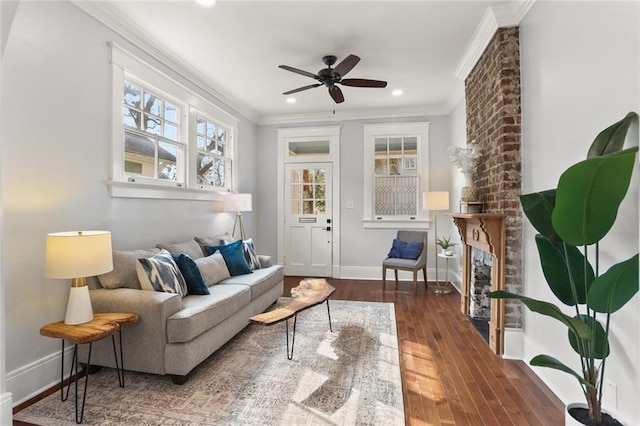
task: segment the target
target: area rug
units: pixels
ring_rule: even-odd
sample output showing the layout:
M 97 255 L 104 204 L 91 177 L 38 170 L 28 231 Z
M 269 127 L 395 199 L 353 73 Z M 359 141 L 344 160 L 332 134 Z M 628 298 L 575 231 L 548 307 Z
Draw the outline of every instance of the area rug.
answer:
M 182 386 L 173 384 L 168 376 L 126 372 L 126 387 L 119 388 L 115 370 L 106 368 L 90 376 L 83 424 L 95 425 L 401 425 L 405 424 L 395 317 L 393 304 L 349 301 L 330 301 L 333 332 L 329 331 L 326 303 L 309 309 L 298 314 L 293 360 L 287 360 L 285 322 L 269 326 L 251 324 L 194 370 L 188 382 Z M 14 419 L 40 425 L 75 425 L 73 395 L 64 403 L 57 392 L 15 414 Z M 276 306 L 287 299 L 282 297 Z M 293 324 L 289 321 L 289 332 Z

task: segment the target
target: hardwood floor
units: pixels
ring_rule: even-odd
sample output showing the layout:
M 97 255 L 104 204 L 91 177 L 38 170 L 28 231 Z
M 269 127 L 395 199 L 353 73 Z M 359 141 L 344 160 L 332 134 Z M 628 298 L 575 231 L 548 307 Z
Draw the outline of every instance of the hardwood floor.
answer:
M 419 283 L 418 294 L 414 296 L 411 282 L 400 282 L 397 293 L 392 281 L 383 294 L 381 281 L 341 280 L 327 279 L 336 289 L 330 299 L 387 302 L 394 303 L 395 307 L 399 344 L 405 415 L 405 424 L 410 425 L 564 425 L 564 405 L 522 361 L 504 360 L 492 353 L 487 344 L 471 323 L 459 310 L 460 296 L 455 291 L 448 295 L 435 295 L 430 289 L 425 293 L 424 286 Z M 286 277 L 284 295 L 290 295 L 290 289 L 299 283 L 300 277 Z
M 503 359 L 493 354 L 482 337 L 459 310 L 460 296 L 455 292 L 442 296 L 436 295 L 430 290 L 425 293 L 424 286 L 419 283 L 418 294 L 414 296 L 411 282 L 401 282 L 396 292 L 392 281 L 383 294 L 381 281 L 347 280 L 327 279 L 336 289 L 330 299 L 384 302 L 394 303 L 396 315 L 404 399 L 405 421 L 406 425 L 485 425 L 489 426 L 524 425 L 564 425 L 564 407 L 561 401 L 538 379 L 524 362 Z M 286 277 L 284 294 L 288 296 L 291 288 L 297 286 L 302 277 Z M 18 411 L 39 398 L 35 398 L 13 410 Z M 14 421 L 14 426 L 28 426 L 28 423 Z

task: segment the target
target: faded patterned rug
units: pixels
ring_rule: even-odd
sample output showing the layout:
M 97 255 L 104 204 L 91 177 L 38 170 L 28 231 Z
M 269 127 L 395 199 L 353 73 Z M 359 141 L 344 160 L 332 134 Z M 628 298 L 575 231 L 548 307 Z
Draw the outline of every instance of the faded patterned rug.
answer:
M 269 326 L 251 324 L 194 370 L 188 382 L 181 386 L 173 384 L 168 376 L 127 372 L 125 388 L 119 388 L 115 370 L 105 368 L 90 377 L 83 424 L 100 425 L 352 425 L 404 425 L 404 413 L 395 318 L 393 303 L 330 301 L 333 332 L 329 332 L 326 303 L 303 311 L 298 315 L 293 361 L 286 358 L 285 322 Z M 59 391 L 17 413 L 15 419 L 39 425 L 75 425 L 73 394 L 72 388 L 69 400 L 61 403 Z

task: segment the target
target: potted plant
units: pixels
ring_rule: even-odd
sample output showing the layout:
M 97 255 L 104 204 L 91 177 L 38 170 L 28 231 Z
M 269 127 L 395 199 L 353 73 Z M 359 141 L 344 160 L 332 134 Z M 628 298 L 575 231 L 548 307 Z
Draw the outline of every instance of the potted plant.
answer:
M 503 291 L 492 292 L 489 297 L 519 299 L 530 310 L 556 319 L 568 327 L 568 342 L 580 359 L 581 371 L 577 372 L 559 360 L 547 355 L 539 355 L 530 360 L 531 365 L 555 369 L 573 376 L 580 383 L 588 408 L 587 420 L 579 419 L 580 423 L 590 425 L 621 424 L 607 415 L 603 415 L 601 408 L 606 361 L 610 351 L 608 336 L 611 315 L 624 306 L 638 291 L 638 254 L 617 263 L 603 273 L 599 266 L 599 243 L 615 223 L 618 209 L 628 190 L 638 148 L 622 149 L 631 124 L 637 121 L 638 115 L 632 111 L 625 118 L 602 131 L 592 143 L 586 159 L 572 166 L 561 175 L 556 189 L 523 195 L 519 198 L 524 212 L 538 233 L 535 238 L 545 280 L 558 301 L 575 309 L 575 316 L 567 315 L 555 304 Z M 571 409 L 573 417 L 581 410 Z M 587 408 L 582 408 L 583 415 Z
M 445 237 L 440 237 L 436 239 L 436 244 L 442 248 L 442 254 L 446 256 L 451 256 L 454 254 L 452 249 L 451 248 L 457 244 L 452 242 L 451 243 L 451 239 L 450 235 Z

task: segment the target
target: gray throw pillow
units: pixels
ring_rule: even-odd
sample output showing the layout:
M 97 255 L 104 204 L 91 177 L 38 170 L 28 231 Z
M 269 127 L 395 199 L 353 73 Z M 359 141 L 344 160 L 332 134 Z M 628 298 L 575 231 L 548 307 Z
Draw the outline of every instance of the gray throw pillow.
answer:
M 225 279 L 230 278 L 230 273 L 225 261 L 221 253 L 218 251 L 212 255 L 194 260 L 197 266 L 208 285 L 211 286 L 216 284 Z
M 157 244 L 156 247 L 160 249 L 164 249 L 173 255 L 177 255 L 183 253 L 189 255 L 193 260 L 204 257 L 204 253 L 199 244 L 193 240 L 184 242 L 171 244 Z
M 102 287 L 109 289 L 122 288 L 141 289 L 140 283 L 137 276 L 136 267 L 137 259 L 152 256 L 160 252 L 159 248 L 151 248 L 149 249 L 142 249 L 130 251 L 113 251 L 113 270 L 105 274 L 98 275 L 97 277 Z

